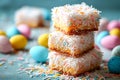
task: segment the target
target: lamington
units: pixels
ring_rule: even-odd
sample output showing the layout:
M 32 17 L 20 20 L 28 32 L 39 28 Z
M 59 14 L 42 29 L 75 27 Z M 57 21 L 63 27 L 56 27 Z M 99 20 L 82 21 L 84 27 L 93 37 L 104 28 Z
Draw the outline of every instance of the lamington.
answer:
M 81 4 L 67 5 L 53 8 L 52 11 L 52 17 L 53 25 L 57 31 L 58 30 L 59 30 L 67 34 L 81 34 L 81 32 L 86 31 L 93 31 L 98 30 L 100 16 L 99 13 L 101 12 L 91 6 L 89 6 L 84 3 Z
M 65 55 L 62 55 L 58 52 L 52 51 L 50 52 L 48 58 L 49 56 L 49 65 L 50 69 L 57 70 L 63 73 L 64 74 L 70 75 L 73 76 L 77 76 L 85 72 L 90 71 L 97 68 L 100 68 L 100 63 L 101 65 L 102 57 L 101 59 L 102 55 L 101 52 L 97 51 L 94 49 L 90 51 L 78 58 L 69 57 Z
M 15 21 L 16 25 L 25 24 L 26 24 L 31 27 L 34 28 L 39 27 L 44 25 L 44 20 L 43 15 L 41 9 L 34 7 L 25 6 L 20 9 L 16 11 L 15 16 Z
M 50 50 L 57 51 L 61 53 L 62 54 L 68 54 L 68 56 L 72 56 L 77 57 L 82 56 L 80 55 L 84 54 L 84 52 L 86 52 L 94 48 L 94 32 L 90 31 L 91 32 L 84 32 L 80 34 L 82 35 L 67 35 L 62 32 L 58 31 L 55 31 L 51 33 L 50 32 L 48 45 Z

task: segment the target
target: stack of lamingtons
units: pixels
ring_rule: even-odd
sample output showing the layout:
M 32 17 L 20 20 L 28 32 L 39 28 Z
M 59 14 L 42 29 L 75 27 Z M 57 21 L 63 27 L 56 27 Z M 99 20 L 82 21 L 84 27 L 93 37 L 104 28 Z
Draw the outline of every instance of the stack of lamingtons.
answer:
M 94 33 L 93 31 L 97 30 L 99 25 L 99 18 L 100 18 L 99 14 L 100 12 L 96 9 L 93 8 L 89 6 L 84 3 L 80 4 L 70 5 L 60 6 L 62 7 L 56 7 L 52 9 L 52 17 L 53 25 L 55 29 L 56 30 L 49 34 L 49 41 L 48 43 L 50 51 L 49 56 L 49 67 L 52 69 L 54 69 L 66 74 L 74 76 L 78 76 L 80 74 L 97 68 L 100 67 L 102 56 L 100 52 L 94 49 Z

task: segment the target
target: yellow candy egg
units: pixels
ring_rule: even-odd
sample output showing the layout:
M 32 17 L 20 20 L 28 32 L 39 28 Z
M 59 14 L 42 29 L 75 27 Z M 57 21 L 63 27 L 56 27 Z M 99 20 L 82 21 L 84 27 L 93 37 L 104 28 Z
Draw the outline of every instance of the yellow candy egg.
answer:
M 49 34 L 46 33 L 41 35 L 38 37 L 38 44 L 45 47 L 48 47 L 48 38 Z
M 10 38 L 10 42 L 13 48 L 16 49 L 24 49 L 27 44 L 27 40 L 26 37 L 25 37 L 22 35 L 16 35 Z
M 6 36 L 6 33 L 4 31 L 0 30 L 0 35 L 5 36 Z
M 120 29 L 116 28 L 115 28 L 110 31 L 110 35 L 114 35 L 120 37 Z

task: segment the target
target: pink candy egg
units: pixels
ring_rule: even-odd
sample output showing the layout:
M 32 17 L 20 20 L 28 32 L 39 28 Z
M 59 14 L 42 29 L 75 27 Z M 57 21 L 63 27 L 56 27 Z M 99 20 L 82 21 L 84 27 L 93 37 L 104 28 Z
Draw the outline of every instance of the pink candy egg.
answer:
M 120 28 L 120 22 L 115 20 L 114 20 L 110 22 L 109 21 L 108 27 L 107 25 L 108 30 L 112 30 L 114 28 Z
M 111 50 L 116 46 L 120 45 L 120 38 L 116 36 L 109 35 L 109 36 L 104 37 L 101 41 L 101 45 L 106 48 Z
M 102 18 L 101 20 L 100 18 L 100 24 L 99 29 L 100 31 L 107 30 L 107 26 L 109 22 L 106 18 Z
M 107 26 L 109 22 L 106 18 L 102 18 L 101 20 L 100 18 L 100 23 L 98 31 L 96 31 L 96 34 L 98 34 L 103 31 L 107 31 Z
M 30 27 L 24 24 L 20 25 L 16 28 L 20 31 L 21 34 L 28 38 L 30 38 L 30 35 L 31 31 Z
M 4 36 L 0 36 L 0 52 L 6 53 L 14 51 L 13 50 L 13 49 L 10 43 L 8 38 Z

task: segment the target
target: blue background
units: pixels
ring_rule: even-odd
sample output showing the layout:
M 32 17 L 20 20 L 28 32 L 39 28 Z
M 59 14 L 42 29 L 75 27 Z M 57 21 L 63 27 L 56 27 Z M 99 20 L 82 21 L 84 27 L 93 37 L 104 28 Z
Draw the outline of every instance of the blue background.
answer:
M 22 7 L 23 6 L 27 6 L 25 5 L 30 6 L 34 6 L 46 8 L 50 10 L 52 8 L 56 6 L 59 6 L 67 4 L 77 4 L 83 2 L 85 2 L 89 5 L 93 5 L 93 6 L 101 11 L 102 11 L 102 17 L 107 17 L 107 18 L 112 20 L 113 19 L 120 19 L 120 0 L 0 0 L 0 10 L 7 12 L 12 14 L 13 11 Z

